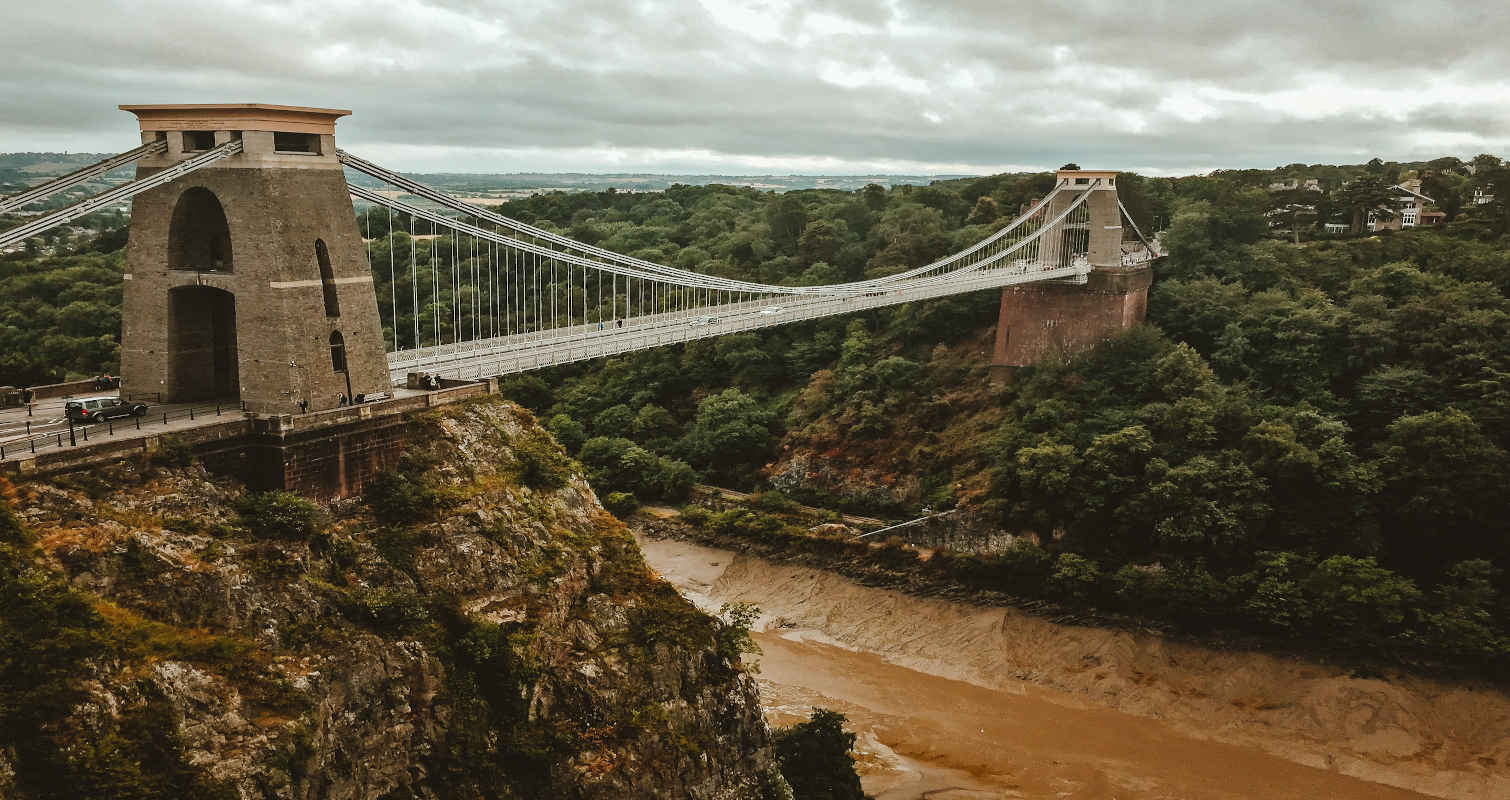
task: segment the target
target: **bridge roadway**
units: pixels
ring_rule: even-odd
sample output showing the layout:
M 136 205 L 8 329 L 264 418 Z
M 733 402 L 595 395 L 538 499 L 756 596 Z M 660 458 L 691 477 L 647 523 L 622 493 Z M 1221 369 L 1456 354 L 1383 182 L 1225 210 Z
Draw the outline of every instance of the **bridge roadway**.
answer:
M 33 403 L 30 415 L 26 407 L 0 409 L 0 445 L 23 440 L 31 436 L 48 435 L 62 432 L 66 434 L 68 426 L 63 409 L 64 403 L 71 398 L 56 398 Z M 162 414 L 167 413 L 174 418 L 182 415 L 191 407 L 197 410 L 208 405 L 213 416 L 214 401 L 197 401 L 181 403 L 146 403 L 148 411 L 143 423 L 144 427 L 154 418 L 160 422 Z M 115 428 L 134 427 L 133 419 L 129 418 L 115 419 Z M 235 400 L 227 400 L 224 407 L 225 413 L 240 412 Z M 109 426 L 102 424 L 89 425 L 93 437 L 95 428 L 105 430 Z M 113 392 L 101 392 L 90 396 L 113 395 Z M 85 423 L 76 423 L 76 427 L 83 427 Z
M 241 410 L 239 402 L 234 399 L 171 403 L 149 403 L 149 412 L 141 418 L 125 417 L 114 420 L 113 426 L 103 423 L 75 425 L 74 438 L 70 440 L 67 423 L 62 414 L 62 405 L 69 398 L 58 398 L 36 402 L 29 418 L 25 407 L 0 409 L 0 463 L 18 461 L 38 456 L 106 442 L 127 442 L 168 433 L 175 433 L 253 416 Z M 429 393 L 442 396 L 458 391 L 454 388 L 428 392 L 398 388 L 384 401 L 374 401 L 373 409 L 381 411 L 387 401 L 406 401 Z M 349 408 L 291 415 L 299 419 L 315 420 Z M 35 454 L 27 440 L 36 440 Z M 31 423 L 31 434 L 27 435 L 27 422 Z
M 1049 280 L 1084 282 L 1090 269 L 1084 262 L 1060 267 L 1045 267 L 1034 262 L 1018 261 L 1012 265 L 968 275 L 952 275 L 948 281 L 917 281 L 853 296 L 786 296 L 707 306 L 625 318 L 622 327 L 612 320 L 388 353 L 390 377 L 396 387 L 405 384 L 408 373 L 431 373 L 447 379 L 475 380 L 716 336 L 972 291 Z M 714 318 L 710 323 L 698 324 L 702 317 Z M 780 312 L 764 313 L 774 307 Z

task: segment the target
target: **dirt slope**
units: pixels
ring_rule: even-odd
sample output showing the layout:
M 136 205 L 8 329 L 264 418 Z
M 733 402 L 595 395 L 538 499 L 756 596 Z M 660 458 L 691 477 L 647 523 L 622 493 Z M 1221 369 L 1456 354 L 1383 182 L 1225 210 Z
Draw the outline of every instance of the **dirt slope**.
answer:
M 1129 738 L 1169 734 L 1183 740 L 1205 740 L 1276 755 L 1288 762 L 1436 796 L 1462 798 L 1510 798 L 1510 697 L 1498 691 L 1399 676 L 1389 680 L 1353 677 L 1336 668 L 1258 653 L 1222 651 L 1169 641 L 1161 636 L 1057 624 L 1012 610 L 921 598 L 858 585 L 836 574 L 670 541 L 642 541 L 650 563 L 691 596 L 709 603 L 747 601 L 761 606 L 767 627 L 791 642 L 798 633 L 929 676 L 971 686 L 1032 696 L 1072 713 L 1103 713 L 1106 709 L 1164 723 L 1154 730 L 1106 717 L 1087 724 L 1093 729 L 1117 724 Z M 768 664 L 773 670 L 792 657 L 783 643 Z M 1367 797 L 1389 794 L 1376 785 Z M 915 677 L 921 697 L 926 681 Z M 1213 751 L 1193 758 L 1219 758 Z M 1095 747 L 1081 736 L 1082 747 Z

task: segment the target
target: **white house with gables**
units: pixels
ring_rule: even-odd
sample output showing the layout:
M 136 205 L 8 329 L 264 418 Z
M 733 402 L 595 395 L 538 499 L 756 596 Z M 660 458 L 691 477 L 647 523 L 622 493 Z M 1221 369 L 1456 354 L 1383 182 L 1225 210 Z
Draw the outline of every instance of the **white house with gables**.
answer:
M 1396 230 L 1424 225 L 1440 224 L 1442 216 L 1439 212 L 1426 210 L 1428 206 L 1434 204 L 1433 199 L 1420 193 L 1420 180 L 1409 180 L 1391 187 L 1392 200 L 1378 211 L 1370 211 L 1367 220 L 1369 231 Z M 1388 213 L 1383 213 L 1387 209 Z

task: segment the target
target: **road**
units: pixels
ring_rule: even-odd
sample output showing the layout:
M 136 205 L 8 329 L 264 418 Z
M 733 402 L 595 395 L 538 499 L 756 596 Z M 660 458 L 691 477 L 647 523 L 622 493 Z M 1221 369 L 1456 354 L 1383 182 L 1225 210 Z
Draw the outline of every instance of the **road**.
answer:
M 83 443 L 83 429 L 87 427 L 89 440 L 94 441 L 101 437 L 129 438 L 192 428 L 241 414 L 239 404 L 234 401 L 225 401 L 221 407 L 221 415 L 217 418 L 215 401 L 199 401 L 188 403 L 148 403 L 148 413 L 139 421 L 130 417 L 114 420 L 112 424 L 99 423 L 75 426 L 74 442 Z M 30 455 L 29 438 L 44 436 L 54 437 L 50 446 L 55 449 L 57 438 L 61 434 L 65 448 L 69 442 L 67 421 L 63 414 L 63 407 L 68 398 L 55 398 L 39 401 L 32 406 L 30 416 L 26 407 L 0 410 L 0 446 L 6 449 L 0 460 L 12 460 Z M 188 419 L 189 409 L 195 410 L 195 420 Z M 170 418 L 167 424 L 162 423 L 164 413 Z

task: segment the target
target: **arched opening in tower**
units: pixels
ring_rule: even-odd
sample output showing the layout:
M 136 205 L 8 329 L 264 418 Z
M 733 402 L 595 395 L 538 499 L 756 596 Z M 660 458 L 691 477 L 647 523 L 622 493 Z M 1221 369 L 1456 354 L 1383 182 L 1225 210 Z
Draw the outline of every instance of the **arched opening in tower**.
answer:
M 217 400 L 239 400 L 240 391 L 237 349 L 235 297 L 229 292 L 211 287 L 190 286 L 172 289 L 169 293 L 168 377 L 163 400 L 184 401 Z
M 214 193 L 202 187 L 192 187 L 183 192 L 174 209 L 169 232 L 169 269 L 223 272 L 232 272 L 232 243 L 226 216 L 221 204 Z

